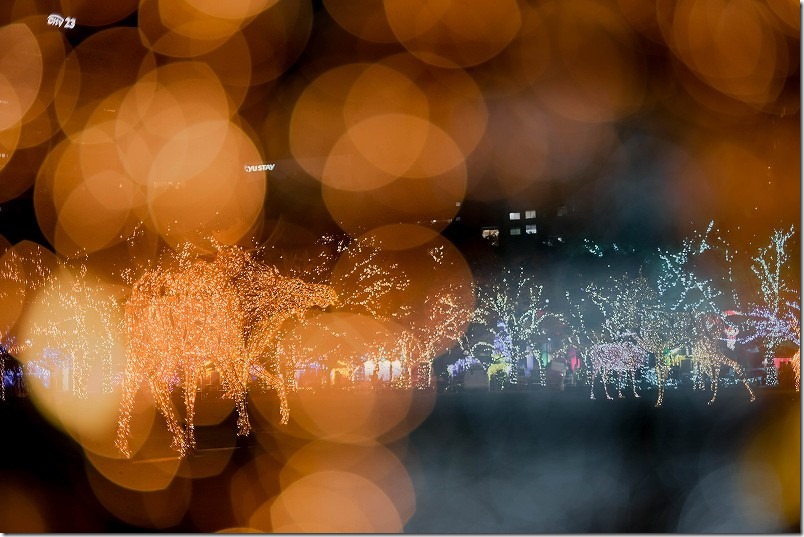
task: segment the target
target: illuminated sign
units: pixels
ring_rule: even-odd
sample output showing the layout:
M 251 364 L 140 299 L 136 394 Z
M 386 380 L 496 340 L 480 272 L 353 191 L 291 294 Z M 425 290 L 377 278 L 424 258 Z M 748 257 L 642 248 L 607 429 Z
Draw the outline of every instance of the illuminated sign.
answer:
M 243 166 L 246 172 L 251 172 L 270 171 L 274 170 L 276 163 L 272 163 L 270 164 L 248 165 Z
M 53 26 L 64 27 L 65 29 L 69 29 L 74 28 L 76 23 L 76 19 L 72 17 L 63 18 L 60 14 L 52 13 L 47 17 L 47 24 Z

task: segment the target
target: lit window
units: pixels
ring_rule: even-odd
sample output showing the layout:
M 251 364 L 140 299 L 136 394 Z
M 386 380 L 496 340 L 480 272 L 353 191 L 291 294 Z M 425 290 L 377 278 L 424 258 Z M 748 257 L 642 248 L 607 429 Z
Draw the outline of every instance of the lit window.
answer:
M 499 243 L 499 229 L 495 228 L 488 228 L 482 230 L 482 237 L 487 240 L 488 240 L 496 247 Z
M 521 213 L 519 212 L 513 212 L 509 213 L 509 219 L 512 220 L 520 220 L 521 216 Z
M 536 218 L 536 211 L 534 210 L 526 210 L 525 213 L 525 219 L 532 219 Z
M 537 226 L 534 224 L 527 224 L 526 226 L 525 233 L 528 234 L 537 234 Z
M 513 235 L 521 235 L 521 228 L 517 227 L 510 229 L 510 234 Z

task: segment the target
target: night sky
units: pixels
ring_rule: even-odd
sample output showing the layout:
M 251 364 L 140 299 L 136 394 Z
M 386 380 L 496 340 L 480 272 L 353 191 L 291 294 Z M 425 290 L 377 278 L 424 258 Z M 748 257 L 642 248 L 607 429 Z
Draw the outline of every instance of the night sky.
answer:
M 487 133 L 466 159 L 467 187 L 460 216 L 467 224 L 461 233 L 477 236 L 479 227 L 495 223 L 510 210 L 538 209 L 541 222 L 551 223 L 561 205 L 572 207 L 566 234 L 648 250 L 676 244 L 685 235 L 714 219 L 721 229 L 740 230 L 738 240 L 749 243 L 756 233 L 761 241 L 771 229 L 800 221 L 799 40 L 779 30 L 774 38 L 780 60 L 764 102 L 742 102 L 705 84 L 675 52 L 675 48 L 662 41 L 667 15 L 658 10 L 653 23 L 629 2 L 621 2 L 622 18 L 616 22 L 625 42 L 603 42 L 600 47 L 617 46 L 627 61 L 615 65 L 631 78 L 632 88 L 620 89 L 614 82 L 582 95 L 594 106 L 619 90 L 634 100 L 608 121 L 578 121 L 586 112 L 582 100 L 573 108 L 553 95 L 564 87 L 562 62 L 596 82 L 615 80 L 617 73 L 595 72 L 593 60 L 586 65 L 583 54 L 594 48 L 598 30 L 579 36 L 575 44 L 562 42 L 560 25 L 547 33 L 552 47 L 550 57 L 531 55 L 525 69 L 506 71 L 517 57 L 519 38 L 491 60 L 465 67 L 485 96 L 488 113 Z M 360 39 L 335 23 L 322 2 L 314 2 L 309 13 L 301 9 L 284 57 L 284 72 L 271 81 L 249 87 L 239 113 L 252 130 L 266 162 L 281 162 L 277 170 L 268 174 L 269 192 L 265 202 L 264 225 L 257 241 L 273 240 L 296 225 L 305 226 L 312 236 L 340 230 L 322 202 L 320 183 L 296 165 L 288 144 L 288 117 L 299 90 L 326 69 L 351 62 L 374 61 L 406 50 L 398 43 L 378 43 Z M 32 186 L 17 195 L 6 194 L 0 209 L 0 231 L 12 244 L 24 238 L 47 244 L 33 211 Z M 0 180 L 17 185 L 32 184 L 45 154 L 65 136 L 58 132 L 43 145 L 18 150 L 0 174 Z M 73 30 L 61 30 L 69 47 L 76 47 L 89 36 L 114 26 L 137 26 L 137 11 L 115 23 L 94 27 L 78 25 Z M 530 66 L 536 81 L 526 87 L 517 80 Z M 556 10 L 549 1 L 544 3 L 541 24 Z M 7 8 L 6 19 L 19 17 L 20 8 Z M 577 29 L 590 23 L 575 13 Z M 562 49 L 578 57 L 561 57 Z M 156 56 L 160 64 L 169 60 L 164 56 Z M 774 28 L 786 28 L 774 19 Z

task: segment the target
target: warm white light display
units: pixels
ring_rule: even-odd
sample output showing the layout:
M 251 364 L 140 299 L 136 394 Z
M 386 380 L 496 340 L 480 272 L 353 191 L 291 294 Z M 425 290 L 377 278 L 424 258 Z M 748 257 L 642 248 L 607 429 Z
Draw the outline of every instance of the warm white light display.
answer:
M 688 328 L 690 324 L 690 315 L 685 312 L 675 312 L 660 308 L 645 312 L 640 330 L 637 338 L 641 347 L 654 355 L 658 391 L 656 404 L 657 408 L 662 405 L 664 397 L 665 387 L 669 379 L 671 368 L 677 364 L 673 356 L 688 340 Z
M 463 343 L 465 354 L 475 356 L 484 352 L 491 356 L 494 363 L 489 370 L 490 375 L 501 370 L 510 380 L 514 381 L 517 366 L 526 360 L 527 349 L 533 347 L 543 335 L 541 331 L 543 322 L 552 317 L 561 320 L 559 315 L 548 312 L 549 303 L 547 299 L 542 298 L 544 288 L 537 284 L 521 270 L 514 272 L 509 270 L 486 286 L 481 286 L 478 295 L 478 303 L 474 321 L 484 334 L 477 338 L 473 344 Z
M 46 318 L 40 318 L 31 324 L 29 337 L 35 341 L 40 337 L 57 344 L 65 361 L 63 366 L 69 373 L 69 385 L 72 393 L 82 398 L 87 397 L 87 381 L 92 367 L 98 365 L 101 369 L 101 391 L 109 394 L 112 390 L 112 355 L 118 328 L 117 321 L 118 304 L 113 295 L 98 291 L 100 282 L 89 275 L 85 265 L 80 265 L 76 271 L 64 265 L 41 290 L 37 299 L 54 313 Z
M 235 402 L 239 435 L 251 429 L 246 406 L 249 391 L 257 386 L 277 392 L 281 422 L 288 421 L 287 392 L 296 389 L 300 369 L 316 369 L 320 380 L 309 388 L 338 385 L 342 389 L 432 388 L 432 362 L 458 341 L 466 358 L 450 367 L 452 374 L 481 358 L 490 376 L 499 373 L 511 383 L 532 352 L 548 343 L 548 351 L 563 353 L 572 344 L 583 358 L 592 399 L 598 377 L 609 400 L 608 381 L 615 375 L 620 398 L 629 378 L 637 398 L 636 380 L 650 353 L 656 357 L 657 407 L 662 405 L 670 373 L 680 349 L 689 348 L 695 389 L 704 389 L 708 378 L 715 403 L 722 367 L 732 368 L 753 401 L 754 395 L 740 363 L 722 353 L 731 345 L 761 339 L 765 344 L 767 365 L 782 342 L 800 343 L 800 300 L 794 285 L 786 279 L 792 230 L 774 232 L 769 247 L 761 248 L 750 266 L 759 283 L 758 295 L 749 308 L 740 308 L 736 295 L 729 306 L 746 313 L 745 325 L 724 324 L 722 311 L 731 286 L 734 252 L 710 224 L 708 230 L 684 242 L 679 253 L 659 252 L 660 272 L 656 287 L 642 275 L 604 278 L 583 288 L 583 299 L 572 302 L 568 292 L 569 317 L 551 312 L 542 287 L 519 271 L 509 270 L 475 292 L 471 278 L 451 277 L 451 265 L 443 245 L 420 251 L 434 275 L 425 285 L 412 275 L 421 268 L 367 238 L 350 241 L 327 238 L 316 246 L 319 252 L 273 256 L 270 250 L 249 251 L 233 246 L 218 246 L 214 254 L 199 254 L 187 245 L 149 267 L 129 268 L 131 289 L 128 295 L 97 292 L 99 280 L 81 264 L 51 261 L 48 266 L 26 259 L 26 273 L 13 258 L 2 269 L 0 277 L 10 281 L 5 292 L 21 304 L 32 298 L 59 311 L 26 324 L 26 346 L 18 343 L 8 328 L 0 344 L 4 357 L 16 354 L 22 347 L 38 349 L 25 362 L 25 374 L 39 377 L 47 384 L 69 387 L 76 396 L 86 397 L 90 368 L 101 368 L 101 391 L 108 393 L 119 381 L 123 391 L 116 444 L 126 455 L 135 394 L 142 388 L 149 389 L 173 437 L 173 447 L 183 456 L 194 447 L 195 396 L 211 372 L 216 373 L 224 396 Z M 695 256 L 714 251 L 723 256 L 729 273 L 718 281 L 701 278 L 693 272 Z M 315 309 L 352 316 L 364 323 L 359 331 L 338 320 L 313 326 L 331 313 L 310 314 Z M 113 372 L 112 346 L 125 342 L 126 364 L 123 374 Z M 800 387 L 800 350 L 791 359 L 797 391 Z M 175 410 L 173 398 L 180 393 L 185 411 Z M 51 345 L 69 334 L 70 348 Z M 353 339 L 358 332 L 366 340 L 355 346 Z M 551 330 L 561 332 L 551 342 L 547 338 Z M 558 321 L 555 327 L 545 328 L 547 319 Z
M 721 368 L 725 366 L 731 368 L 743 383 L 749 393 L 750 401 L 754 401 L 755 397 L 747 380 L 742 366 L 735 361 L 725 356 L 717 346 L 725 323 L 716 315 L 711 314 L 699 317 L 697 324 L 697 335 L 692 347 L 692 357 L 701 374 L 700 381 L 703 389 L 706 377 L 710 378 L 710 384 L 713 394 L 708 404 L 713 404 L 717 396 Z
M 144 384 L 148 387 L 173 436 L 173 446 L 182 456 L 194 447 L 194 404 L 200 376 L 210 363 L 219 373 L 225 396 L 235 401 L 238 414 L 238 434 L 248 434 L 250 427 L 246 406 L 246 396 L 253 376 L 265 387 L 275 390 L 279 394 L 281 421 L 287 422 L 289 413 L 283 380 L 279 371 L 275 342 L 277 329 L 289 317 L 301 314 L 309 308 L 331 306 L 337 297 L 329 286 L 309 284 L 298 279 L 281 277 L 274 268 L 257 263 L 250 254 L 236 247 L 225 247 L 210 261 L 192 256 L 188 247 L 179 251 L 174 268 L 168 263 L 145 272 L 134 284 L 125 306 L 125 330 L 127 338 L 127 358 L 116 444 L 123 453 L 129 454 L 128 439 L 135 394 Z M 182 426 L 170 400 L 173 389 L 179 385 L 184 391 L 186 429 Z
M 597 335 L 589 338 L 592 343 L 588 348 L 586 356 L 590 372 L 590 397 L 594 400 L 594 387 L 596 379 L 600 376 L 607 399 L 611 399 L 607 389 L 608 374 L 613 373 L 617 375 L 618 395 L 622 399 L 622 386 L 626 379 L 631 378 L 634 396 L 639 397 L 636 388 L 636 372 L 646 365 L 646 355 L 649 350 L 642 346 L 640 330 L 645 312 L 656 308 L 656 295 L 649 287 L 645 278 L 640 276 L 634 280 L 626 275 L 619 278 L 610 278 L 602 284 L 590 284 L 585 290 L 590 302 L 598 308 L 602 317 Z
M 613 373 L 617 374 L 618 397 L 623 398 L 622 388 L 625 381 L 630 377 L 634 396 L 639 397 L 636 389 L 635 372 L 645 364 L 645 353 L 634 344 L 629 342 L 620 342 L 616 343 L 602 343 L 593 345 L 588 349 L 587 360 L 589 364 L 591 377 L 590 398 L 595 400 L 594 391 L 595 380 L 600 376 L 607 399 L 612 399 L 608 392 L 607 385 L 607 379 L 609 374 Z

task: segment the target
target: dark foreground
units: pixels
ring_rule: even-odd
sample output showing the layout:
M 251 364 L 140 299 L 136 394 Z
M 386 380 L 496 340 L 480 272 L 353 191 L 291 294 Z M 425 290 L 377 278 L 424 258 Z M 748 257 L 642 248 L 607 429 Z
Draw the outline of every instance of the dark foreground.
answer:
M 644 392 L 639 400 L 590 401 L 586 389 L 580 394 L 464 394 L 441 398 L 427 422 L 410 437 L 419 457 L 419 467 L 411 471 L 417 490 L 417 512 L 405 528 L 410 532 L 503 532 L 507 533 L 660 532 L 793 532 L 800 534 L 800 401 L 798 394 L 763 390 L 750 405 L 742 388 L 734 387 L 722 392 L 712 407 L 702 393 L 672 392 L 661 408 L 654 408 L 656 392 Z
M 749 405 L 744 389 L 733 387 L 722 390 L 715 405 L 708 406 L 706 394 L 678 391 L 669 393 L 662 408 L 654 408 L 655 392 L 645 391 L 641 399 L 588 400 L 588 391 L 495 393 L 439 393 L 431 413 L 407 438 L 388 444 L 405 466 L 415 493 L 415 510 L 403 527 L 407 533 L 468 533 L 701 532 L 800 533 L 800 488 L 801 428 L 799 394 L 775 388 L 758 389 L 757 400 Z M 244 525 L 236 516 L 239 503 L 250 501 L 251 489 L 239 493 L 234 484 L 254 458 L 272 450 L 253 436 L 230 441 L 235 429 L 231 419 L 218 426 L 199 428 L 199 448 L 213 450 L 221 439 L 234 453 L 221 473 L 194 481 L 177 520 L 158 527 L 132 524 L 111 513 L 95 496 L 83 450 L 74 442 L 42 420 L 26 399 L 18 399 L 0 403 L 2 464 L 0 486 L 13 491 L 16 484 L 28 491 L 27 501 L 0 502 L 0 532 L 24 531 L 25 502 L 35 501 L 47 532 L 211 531 Z M 262 472 L 279 474 L 283 465 L 278 461 L 274 468 L 261 463 Z M 263 494 L 271 495 L 270 477 L 262 479 Z M 263 421 L 264 434 L 279 435 Z M 139 495 L 133 502 L 148 502 Z

